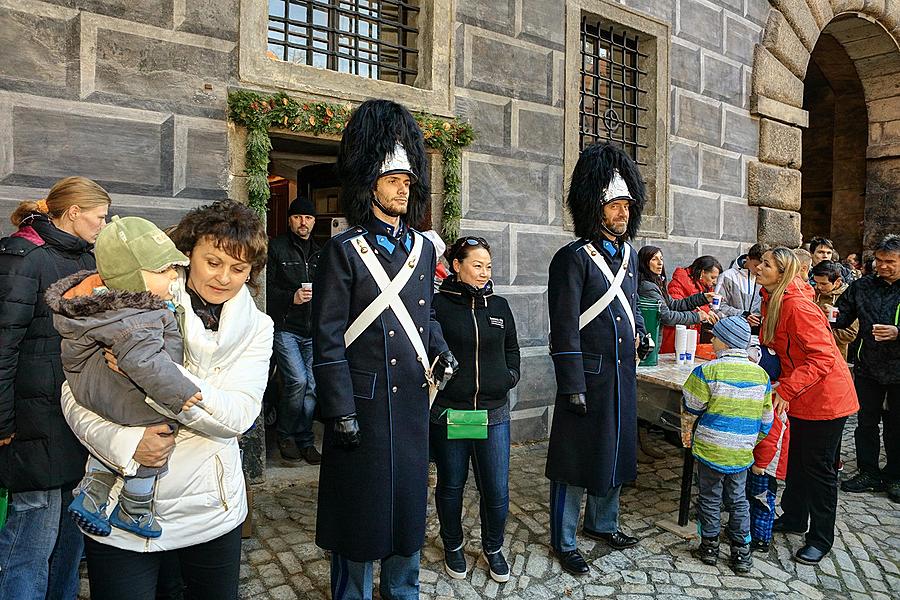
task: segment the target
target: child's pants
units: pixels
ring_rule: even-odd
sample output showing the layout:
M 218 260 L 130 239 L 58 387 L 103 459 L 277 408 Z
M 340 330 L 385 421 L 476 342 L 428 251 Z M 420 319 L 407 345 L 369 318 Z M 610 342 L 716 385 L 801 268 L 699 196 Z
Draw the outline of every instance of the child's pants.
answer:
M 766 474 L 756 475 L 750 472 L 747 479 L 747 498 L 750 505 L 751 533 L 752 539 L 761 542 L 769 542 L 772 537 L 772 529 L 775 516 L 775 501 L 777 489 L 777 482 L 776 478 Z
M 730 514 L 727 531 L 729 538 L 734 543 L 741 545 L 750 543 L 750 510 L 746 492 L 746 483 L 748 468 L 736 473 L 724 473 L 716 470 L 702 462 L 697 462 L 699 490 L 697 511 L 701 536 L 705 538 L 718 538 L 721 530 L 720 518 L 723 507 Z

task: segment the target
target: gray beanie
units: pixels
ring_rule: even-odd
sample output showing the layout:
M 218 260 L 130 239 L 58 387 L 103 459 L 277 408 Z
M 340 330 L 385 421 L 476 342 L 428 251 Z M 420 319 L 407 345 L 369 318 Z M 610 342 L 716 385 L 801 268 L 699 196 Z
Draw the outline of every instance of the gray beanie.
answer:
M 720 320 L 712 327 L 712 334 L 718 339 L 731 348 L 736 348 L 745 350 L 749 347 L 751 339 L 751 332 L 749 324 L 743 317 L 737 316 L 731 316 Z

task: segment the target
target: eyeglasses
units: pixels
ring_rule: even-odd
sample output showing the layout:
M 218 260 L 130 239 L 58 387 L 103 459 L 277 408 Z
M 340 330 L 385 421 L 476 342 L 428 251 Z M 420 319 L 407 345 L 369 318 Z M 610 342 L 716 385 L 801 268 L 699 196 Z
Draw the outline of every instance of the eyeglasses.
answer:
M 463 244 L 470 246 L 481 246 L 490 253 L 490 245 L 484 238 L 475 236 L 469 236 L 463 239 Z

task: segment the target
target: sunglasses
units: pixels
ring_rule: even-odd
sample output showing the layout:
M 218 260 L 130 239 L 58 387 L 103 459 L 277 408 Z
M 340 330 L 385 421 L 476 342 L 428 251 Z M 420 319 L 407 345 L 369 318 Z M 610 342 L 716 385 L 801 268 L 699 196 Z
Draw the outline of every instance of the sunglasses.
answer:
M 470 246 L 480 246 L 490 252 L 490 245 L 484 238 L 475 236 L 469 236 L 463 239 L 463 244 Z

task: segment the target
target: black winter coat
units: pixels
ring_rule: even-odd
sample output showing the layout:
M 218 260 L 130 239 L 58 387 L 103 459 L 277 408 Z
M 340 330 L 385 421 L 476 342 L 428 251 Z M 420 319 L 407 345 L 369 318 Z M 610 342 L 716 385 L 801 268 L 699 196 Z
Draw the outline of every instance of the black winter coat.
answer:
M 384 310 L 348 348 L 343 337 L 350 324 L 380 295 L 379 288 L 352 244 L 363 236 L 391 280 L 404 268 L 415 269 L 400 295 L 429 355 L 429 363 L 447 347 L 431 307 L 436 256 L 432 243 L 419 234 L 416 243 L 423 244 L 419 260 L 412 266 L 404 241 L 413 235 L 404 226 L 398 236 L 373 217 L 365 227 L 354 227 L 328 241 L 322 252 L 312 300 L 313 320 L 314 375 L 317 385 L 317 400 L 324 420 L 356 412 L 362 445 L 349 451 L 336 446 L 330 421 L 325 428 L 319 483 L 316 544 L 356 562 L 378 560 L 393 554 L 412 555 L 424 544 L 427 490 L 429 413 L 428 392 L 424 369 L 393 310 Z M 377 238 L 394 247 L 390 253 L 380 244 Z
M 61 338 L 53 326 L 51 312 L 44 299 L 44 291 L 56 281 L 81 270 L 96 268 L 90 244 L 55 227 L 46 216 L 38 215 L 27 220 L 15 235 L 0 240 L 0 439 L 16 433 L 11 444 L 0 447 L 0 484 L 14 492 L 53 489 L 76 482 L 83 476 L 86 451 L 71 431 L 63 417 L 60 405 L 61 386 L 65 380 L 60 359 Z
M 610 283 L 591 259 L 590 252 L 598 253 L 606 260 L 614 276 L 622 262 L 622 250 L 613 258 L 588 240 L 579 239 L 561 248 L 554 257 L 549 268 L 548 294 L 551 350 L 556 376 L 558 394 L 586 393 L 587 415 L 581 416 L 567 410 L 565 400 L 557 399 L 553 415 L 545 474 L 551 480 L 586 488 L 593 495 L 605 495 L 611 488 L 636 478 L 637 417 L 636 412 L 636 361 L 635 336 L 625 310 L 617 299 L 581 330 L 578 318 L 606 292 Z M 638 334 L 646 333 L 641 313 L 637 308 L 637 252 L 629 247 L 630 255 L 622 289 L 629 302 Z
M 266 292 L 267 312 L 274 322 L 275 331 L 288 331 L 307 338 L 312 337 L 311 303 L 293 304 L 293 297 L 297 289 L 301 287 L 301 283 L 313 281 L 319 259 L 320 249 L 311 238 L 305 246 L 297 235 L 290 231 L 275 238 L 269 245 L 266 272 Z
M 520 374 L 520 356 L 514 319 L 507 302 L 504 298 L 493 295 L 491 282 L 481 291 L 460 282 L 452 275 L 444 280 L 433 302 L 435 314 L 449 348 L 459 363 L 459 370 L 436 398 L 435 404 L 448 408 L 461 409 L 492 409 L 501 407 L 506 403 L 508 393 L 518 382 Z
M 852 282 L 844 293 L 838 298 L 836 306 L 839 311 L 837 321 L 831 325 L 833 329 L 843 329 L 852 325 L 855 320 L 859 320 L 858 338 L 860 342 L 855 356 L 848 356 L 849 360 L 854 363 L 854 372 L 887 385 L 900 384 L 900 338 L 892 341 L 876 341 L 873 334 L 873 324 L 880 324 L 900 326 L 900 280 L 890 284 L 876 275 L 868 275 Z

